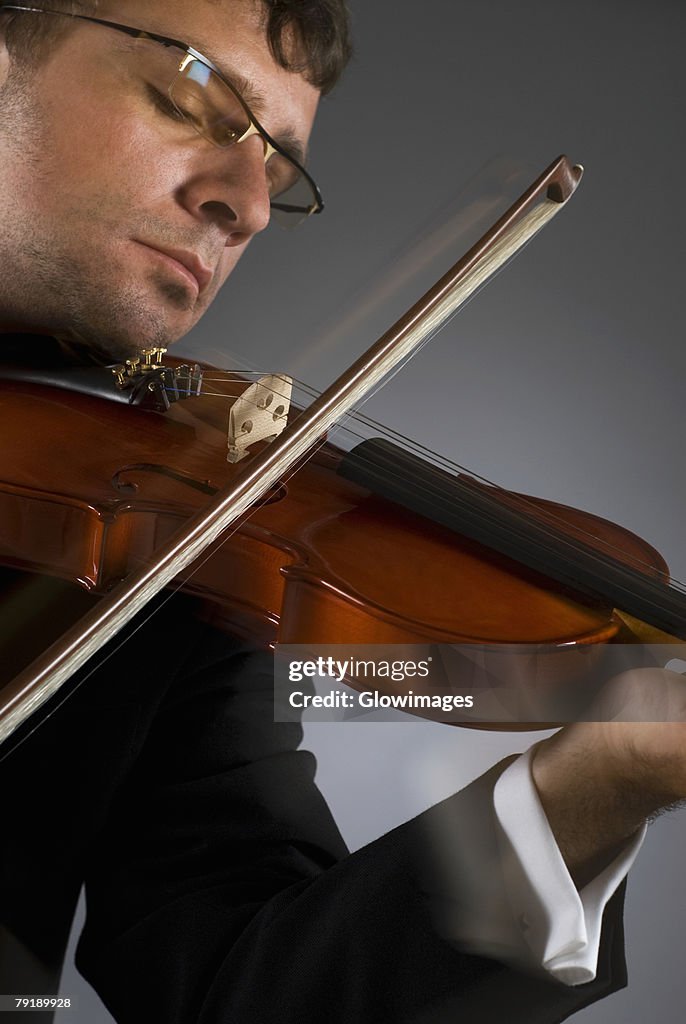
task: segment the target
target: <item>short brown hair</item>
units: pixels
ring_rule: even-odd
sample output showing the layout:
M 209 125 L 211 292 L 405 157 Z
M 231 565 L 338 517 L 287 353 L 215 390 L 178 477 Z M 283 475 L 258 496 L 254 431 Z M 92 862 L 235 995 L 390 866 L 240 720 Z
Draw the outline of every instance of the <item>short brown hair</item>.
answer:
M 11 11 L 6 14 L 5 38 L 7 47 L 12 56 L 24 64 L 41 60 L 60 39 L 69 32 L 71 27 L 68 22 L 58 18 L 35 19 L 16 11 Z M 92 14 L 96 10 L 98 0 L 56 0 L 48 5 L 51 10 L 73 14 Z M 0 1 L 0 14 L 5 5 Z M 32 3 L 26 5 L 33 7 Z
M 258 0 L 265 9 L 265 32 L 270 49 L 278 64 L 288 70 L 303 74 L 308 81 L 323 93 L 329 92 L 337 82 L 351 56 L 350 19 L 345 0 Z M 6 29 L 7 47 L 13 55 L 24 61 L 40 59 L 59 37 L 70 30 L 69 24 L 61 25 L 62 19 L 34 19 L 13 11 L 8 13 L 11 20 Z M 97 11 L 98 0 L 52 0 L 49 9 L 72 14 L 93 14 Z
M 351 47 L 349 14 L 345 0 L 261 0 L 267 10 L 266 34 L 271 51 L 276 61 L 284 68 L 304 74 L 308 81 L 323 93 L 329 92 L 337 82 L 351 56 Z M 291 32 L 296 40 L 295 48 L 287 44 Z M 294 59 L 293 53 L 300 55 Z

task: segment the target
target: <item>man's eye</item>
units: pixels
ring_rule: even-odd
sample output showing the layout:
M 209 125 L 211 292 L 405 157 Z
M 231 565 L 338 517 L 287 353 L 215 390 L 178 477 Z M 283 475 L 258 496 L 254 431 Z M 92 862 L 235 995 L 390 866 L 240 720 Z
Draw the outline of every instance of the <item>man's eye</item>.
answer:
M 228 146 L 238 142 L 245 133 L 246 127 L 244 123 L 237 125 L 233 124 L 229 118 L 223 117 L 219 117 L 214 120 L 213 127 L 213 134 L 217 139 L 219 144 L 223 146 Z

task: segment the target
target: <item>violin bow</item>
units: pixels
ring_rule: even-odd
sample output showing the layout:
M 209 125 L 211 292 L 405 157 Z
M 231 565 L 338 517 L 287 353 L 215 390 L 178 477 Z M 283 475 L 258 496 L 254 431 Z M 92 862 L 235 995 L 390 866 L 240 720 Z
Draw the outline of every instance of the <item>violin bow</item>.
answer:
M 434 335 L 481 286 L 551 220 L 574 193 L 584 171 L 563 156 L 553 162 L 489 230 L 392 326 L 273 441 L 239 467 L 230 485 L 218 494 L 208 506 L 188 521 L 156 554 L 154 562 L 131 573 L 92 609 L 3 689 L 0 710 L 0 744 L 5 740 L 162 590 L 251 508 L 310 452 L 333 425 L 355 407 L 424 342 Z

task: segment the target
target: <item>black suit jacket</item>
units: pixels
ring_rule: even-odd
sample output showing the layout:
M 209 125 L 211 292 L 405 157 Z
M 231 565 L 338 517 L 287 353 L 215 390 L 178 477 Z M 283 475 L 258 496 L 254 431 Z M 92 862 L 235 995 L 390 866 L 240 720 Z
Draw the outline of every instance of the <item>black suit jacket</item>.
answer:
M 434 808 L 350 856 L 314 783 L 314 757 L 298 748 L 302 732 L 297 724 L 273 722 L 273 687 L 270 655 L 252 651 L 195 618 L 192 600 L 176 596 L 136 632 L 135 623 L 125 644 L 86 679 L 46 722 L 0 764 L 5 823 L 13 823 L 2 842 L 2 912 L 4 925 L 47 965 L 58 966 L 81 879 L 86 880 L 88 915 L 76 962 L 121 1024 L 374 1024 L 383 1021 L 418 1024 L 501 1024 L 552 1024 L 625 983 L 620 891 L 607 908 L 597 981 L 572 989 L 457 948 L 450 940 L 450 918 L 459 911 L 459 898 L 436 868 L 428 838 L 439 831 L 456 844 L 478 842 L 485 856 L 495 856 L 495 836 L 490 825 L 477 835 L 470 824 L 474 802 L 488 800 L 502 766 Z

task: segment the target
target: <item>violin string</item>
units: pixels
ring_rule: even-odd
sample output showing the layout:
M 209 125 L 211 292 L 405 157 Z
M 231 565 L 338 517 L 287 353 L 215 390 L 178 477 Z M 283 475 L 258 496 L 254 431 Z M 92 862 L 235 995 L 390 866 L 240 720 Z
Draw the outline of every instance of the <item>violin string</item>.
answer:
M 547 221 L 543 221 L 527 241 L 519 244 L 516 250 L 509 255 L 498 267 L 490 271 L 487 278 L 482 281 L 460 304 L 438 322 L 433 328 L 425 334 L 420 343 L 416 346 L 371 388 L 364 398 L 365 403 L 381 390 L 399 373 L 407 366 L 409 362 L 445 328 L 490 284 L 525 250 L 543 229 Z M 350 409 L 341 419 L 340 423 L 358 415 L 357 409 Z M 249 371 L 254 375 L 259 372 L 253 369 Z M 241 379 L 232 377 L 229 370 L 231 383 L 235 379 Z M 209 380 L 216 382 L 219 378 L 209 378 Z M 312 395 L 317 396 L 317 392 L 312 389 Z M 203 374 L 203 384 L 205 379 Z
M 425 446 L 355 410 L 350 412 L 331 433 L 344 432 L 363 441 L 369 438 L 352 427 L 350 423 L 360 423 L 380 434 L 399 443 L 405 450 L 421 452 L 427 461 L 453 475 L 465 475 L 487 487 L 490 493 L 481 496 L 493 504 L 494 512 L 498 512 L 499 506 L 497 495 L 502 495 L 509 500 L 509 510 L 524 524 L 534 518 L 543 535 L 551 539 L 558 539 L 561 530 L 568 542 L 574 545 L 577 551 L 592 559 L 598 557 L 597 553 L 587 548 L 600 541 L 605 551 L 643 575 L 654 578 L 659 577 L 665 586 L 681 594 L 686 594 L 686 584 L 664 572 L 636 553 L 628 554 L 620 544 L 605 539 L 601 540 L 589 528 L 577 525 L 573 526 L 573 534 L 582 540 L 573 540 L 563 519 L 548 509 L 543 509 L 525 496 L 514 493 L 494 483 L 443 455 L 434 452 Z M 293 379 L 294 386 L 312 399 L 319 395 L 316 389 L 297 379 Z M 209 377 L 210 382 L 219 382 L 222 378 Z M 257 375 L 260 371 L 247 371 Z M 402 479 L 399 472 L 395 479 Z
M 525 496 L 514 493 L 450 459 L 446 456 L 434 452 L 420 443 L 415 442 L 404 435 L 361 414 L 356 414 L 355 418 L 376 431 L 397 441 L 409 451 L 420 450 L 428 461 L 440 468 L 456 476 L 464 474 L 489 488 L 493 495 L 501 494 L 511 500 L 514 498 L 519 508 L 510 509 L 524 522 L 528 516 L 533 516 L 538 520 L 544 519 L 549 524 L 546 536 L 555 537 L 561 521 L 551 510 L 542 509 L 533 501 Z M 677 579 L 667 574 L 636 554 L 629 555 L 621 545 L 603 539 L 603 546 L 625 562 L 630 562 L 637 570 L 653 576 L 658 575 L 663 579 L 666 585 L 679 592 L 686 593 L 686 585 Z M 573 530 L 591 543 L 600 539 L 590 530 L 576 525 Z M 365 435 L 350 430 L 350 434 L 366 441 Z M 496 496 L 485 495 L 497 505 Z
M 464 473 L 488 487 L 492 494 L 483 495 L 497 506 L 496 494 L 502 494 L 510 498 L 510 510 L 524 523 L 534 516 L 540 529 L 548 538 L 558 538 L 561 519 L 549 510 L 542 509 L 524 496 L 516 495 L 463 467 L 444 456 L 439 456 L 424 446 L 413 442 L 400 433 L 378 423 L 358 412 L 350 413 L 348 420 L 362 422 L 384 435 L 392 436 L 408 449 L 421 449 L 432 464 L 440 466 L 450 472 Z M 629 564 L 636 571 L 653 578 L 658 577 L 671 589 L 682 594 L 686 593 L 686 587 L 677 578 L 671 578 L 664 572 L 635 554 L 629 556 L 624 548 L 608 540 L 602 540 L 603 547 L 625 564 Z M 599 540 L 591 530 L 576 525 L 573 531 L 589 544 Z M 338 428 L 361 440 L 367 439 L 364 435 L 344 423 Z M 293 381 L 303 392 L 316 397 L 317 391 L 300 381 Z M 577 550 L 592 558 L 598 555 L 577 543 Z M 511 502 L 514 498 L 520 507 L 512 508 Z M 572 540 L 567 533 L 567 540 Z

